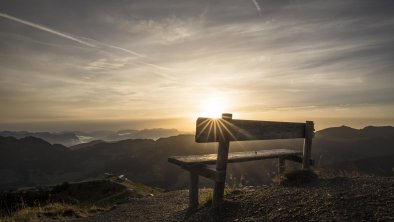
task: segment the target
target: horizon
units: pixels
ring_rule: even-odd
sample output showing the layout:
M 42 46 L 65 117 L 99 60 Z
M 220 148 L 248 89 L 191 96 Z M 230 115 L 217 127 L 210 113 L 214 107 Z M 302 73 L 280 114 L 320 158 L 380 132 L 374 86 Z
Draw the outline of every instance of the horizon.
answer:
M 67 1 L 29 1 L 1 0 L 0 5 L 0 45 L 2 52 L 0 63 L 0 130 L 43 131 L 55 132 L 79 130 L 84 131 L 159 128 L 172 128 L 192 133 L 198 116 L 216 117 L 223 112 L 233 113 L 235 119 L 244 119 L 303 122 L 310 119 L 315 122 L 316 130 L 345 125 L 358 129 L 368 126 L 394 126 L 394 66 L 394 21 L 392 13 L 394 2 L 358 1 L 271 2 L 262 0 L 238 1 L 170 1 L 166 2 L 146 1 L 133 1 L 111 2 L 102 0 L 77 2 L 71 4 Z
M 174 129 L 178 131 L 182 134 L 195 134 L 195 121 L 190 122 L 189 119 L 162 119 L 160 120 L 128 120 L 130 121 L 121 120 L 117 122 L 111 122 L 89 121 L 89 123 L 78 121 L 77 123 L 73 122 L 55 122 L 36 124 L 29 124 L 23 123 L 17 124 L 13 123 L 9 125 L 3 123 L 0 131 L 13 131 L 42 132 L 59 133 L 80 131 L 83 132 L 108 131 L 113 131 L 115 132 L 124 130 L 167 129 Z M 359 130 L 370 126 L 375 127 L 394 127 L 394 124 L 386 124 L 390 121 L 384 119 L 376 120 L 369 120 L 349 119 L 342 123 L 343 119 L 327 119 L 322 122 L 315 122 L 315 132 L 329 128 L 341 127 L 344 126 Z M 174 127 L 173 121 L 182 121 L 189 127 L 185 128 L 180 128 Z M 285 120 L 275 120 L 281 122 L 285 122 Z M 368 122 L 372 124 L 364 124 Z M 236 119 L 243 119 L 241 118 L 233 118 Z M 270 119 L 265 121 L 271 121 Z

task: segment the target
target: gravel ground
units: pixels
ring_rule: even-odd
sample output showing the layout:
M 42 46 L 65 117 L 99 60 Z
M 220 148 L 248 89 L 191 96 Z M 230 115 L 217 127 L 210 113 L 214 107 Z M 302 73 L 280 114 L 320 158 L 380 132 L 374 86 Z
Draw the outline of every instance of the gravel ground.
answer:
M 394 177 L 387 178 L 375 177 L 363 177 L 359 178 L 343 178 L 323 179 L 311 185 L 286 187 L 277 185 L 246 188 L 235 190 L 226 196 L 223 213 L 219 215 L 212 212 L 207 204 L 192 212 L 187 212 L 188 195 L 187 191 L 176 191 L 164 193 L 157 196 L 131 200 L 130 203 L 120 205 L 109 212 L 75 220 L 79 222 L 98 221 L 186 221 L 190 222 L 197 221 L 394 221 Z M 202 190 L 203 195 L 207 194 L 208 190 Z

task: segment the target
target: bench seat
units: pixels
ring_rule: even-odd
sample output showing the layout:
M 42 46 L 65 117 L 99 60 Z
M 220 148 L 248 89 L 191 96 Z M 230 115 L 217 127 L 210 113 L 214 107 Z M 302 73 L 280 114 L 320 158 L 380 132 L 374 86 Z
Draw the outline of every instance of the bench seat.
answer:
M 237 152 L 233 152 L 228 154 L 228 163 L 241 162 L 256 160 L 261 160 L 265 159 L 278 158 L 289 159 L 297 162 L 302 161 L 302 151 L 298 151 L 286 149 L 276 149 L 272 150 L 263 150 L 255 151 Z M 217 158 L 217 154 L 207 154 L 203 155 L 176 156 L 169 157 L 168 160 L 170 162 L 181 166 L 188 167 L 209 164 L 207 165 L 216 164 Z

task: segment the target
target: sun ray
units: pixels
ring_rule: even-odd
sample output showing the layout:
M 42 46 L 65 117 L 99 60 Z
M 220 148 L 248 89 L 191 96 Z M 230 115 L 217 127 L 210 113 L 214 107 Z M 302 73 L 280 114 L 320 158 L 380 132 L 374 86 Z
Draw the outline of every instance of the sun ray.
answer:
M 222 120 L 223 119 L 218 119 L 217 122 L 217 127 L 219 131 L 220 135 L 220 137 L 223 139 L 221 140 L 226 140 L 226 135 L 224 133 L 220 124 Z
M 236 140 L 236 137 L 235 136 L 225 124 L 225 123 L 229 123 L 230 125 L 229 121 L 228 121 L 224 119 L 221 119 L 218 121 L 221 126 L 220 128 L 224 127 L 222 128 L 226 130 L 224 131 L 227 131 L 227 135 L 231 135 L 229 136 L 233 139 L 231 140 Z
M 244 143 L 241 142 L 236 140 L 236 136 L 230 131 L 226 125 L 226 124 L 231 127 L 231 128 L 240 131 L 238 130 L 242 130 L 240 128 L 229 121 L 225 119 L 222 119 L 221 123 L 222 123 L 224 128 L 233 139 L 234 141 L 231 142 L 236 142 L 238 145 L 244 149 L 245 149 Z M 250 135 L 246 135 L 249 137 L 250 137 Z
M 210 119 L 206 118 L 208 119 L 206 119 L 203 121 L 197 124 L 197 127 L 199 127 L 204 124 L 210 121 Z
M 217 121 L 213 120 L 214 125 L 213 130 L 214 128 L 214 138 L 216 141 L 217 137 L 216 135 L 217 131 Z
M 207 119 L 205 120 L 199 124 L 197 125 L 197 129 L 198 128 L 204 124 L 205 124 L 201 130 L 200 131 L 198 135 L 196 136 L 199 137 L 200 137 L 203 132 L 204 134 L 205 129 L 210 125 L 212 125 L 212 121 L 211 123 L 210 119 Z
M 209 139 L 209 135 L 211 135 L 211 133 L 214 123 L 213 125 L 213 120 L 212 119 L 208 119 L 210 120 L 209 125 L 208 133 L 206 137 L 207 141 Z

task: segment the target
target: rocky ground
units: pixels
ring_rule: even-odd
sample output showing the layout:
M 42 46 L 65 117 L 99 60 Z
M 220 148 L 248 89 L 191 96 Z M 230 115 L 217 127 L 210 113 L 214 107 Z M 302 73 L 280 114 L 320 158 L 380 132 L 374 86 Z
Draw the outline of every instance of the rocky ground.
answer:
M 233 190 L 227 194 L 223 212 L 219 215 L 211 212 L 209 204 L 204 204 L 192 212 L 187 212 L 187 191 L 176 191 L 164 193 L 156 196 L 138 199 L 134 199 L 129 203 L 117 206 L 109 212 L 75 220 L 80 222 L 87 221 L 194 221 L 394 221 L 394 177 L 387 178 L 373 177 L 362 177 L 358 178 L 342 178 L 322 179 L 312 184 L 300 186 L 283 186 L 277 185 L 247 188 Z M 202 190 L 203 196 L 210 191 Z M 203 197 L 202 202 L 210 198 Z

